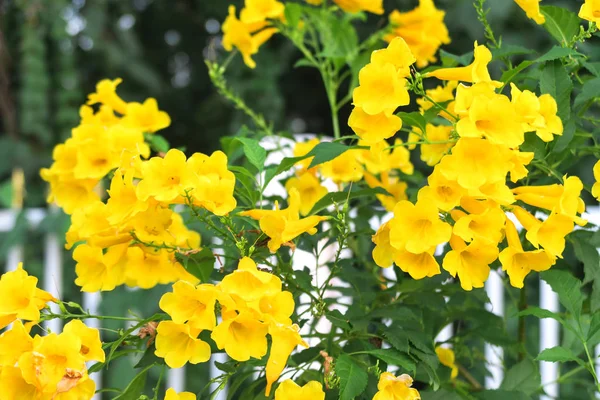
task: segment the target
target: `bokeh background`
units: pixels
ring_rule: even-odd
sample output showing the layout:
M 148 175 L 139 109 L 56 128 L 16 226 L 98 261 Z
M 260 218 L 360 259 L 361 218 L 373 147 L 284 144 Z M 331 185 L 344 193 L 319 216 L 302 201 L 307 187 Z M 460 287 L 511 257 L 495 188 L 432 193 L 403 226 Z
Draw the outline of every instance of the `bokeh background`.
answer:
M 156 97 L 161 108 L 170 114 L 173 125 L 161 132 L 173 146 L 185 147 L 188 152 L 211 152 L 220 147 L 220 139 L 238 131 L 248 120 L 217 94 L 211 85 L 204 61 L 206 57 L 222 59 L 226 56 L 220 44 L 220 29 L 230 2 L 240 7 L 241 0 L 0 0 L 0 208 L 10 208 L 12 197 L 11 174 L 15 167 L 24 168 L 26 186 L 25 207 L 45 207 L 46 186 L 39 176 L 39 169 L 50 165 L 52 148 L 70 135 L 70 129 L 78 124 L 78 110 L 99 79 L 122 77 L 119 93 L 127 100 L 143 101 L 146 97 Z M 326 134 L 331 131 L 328 103 L 317 71 L 306 68 L 292 68 L 300 54 L 283 38 L 276 36 L 263 47 L 255 58 L 258 66 L 254 71 L 246 68 L 238 55 L 227 70 L 229 85 L 260 113 L 273 122 L 276 130 L 294 133 L 308 132 Z M 489 0 L 489 20 L 495 32 L 501 33 L 503 42 L 546 51 L 553 43 L 546 31 L 529 20 L 512 0 Z M 48 217 L 34 233 L 19 218 L 13 232 L 0 233 L 0 260 L 4 260 L 10 247 L 20 243 L 24 244 L 26 268 L 33 274 L 42 275 L 41 235 L 49 231 L 64 233 L 69 225 L 69 218 L 59 213 Z M 475 40 L 484 41 L 482 27 L 477 20 L 471 0 L 436 0 L 436 6 L 447 11 L 446 22 L 453 42 L 443 49 L 455 55 L 471 51 Z M 114 315 L 132 309 L 145 316 L 157 311 L 158 298 L 167 288 L 158 287 L 147 292 L 122 289 L 103 295 L 101 310 Z M 134 373 L 131 360 L 123 359 L 115 363 L 105 375 L 105 387 L 125 387 Z M 79 288 L 73 285 L 74 266 L 69 253 L 65 251 L 65 287 L 62 299 L 80 301 Z M 198 392 L 206 382 L 205 366 L 188 368 L 189 390 Z M 366 21 L 358 23 L 359 34 L 364 37 L 386 23 L 386 16 L 369 15 Z M 386 14 L 395 9 L 406 11 L 416 6 L 417 0 L 385 0 Z M 544 4 L 565 6 L 575 11 L 581 2 L 544 0 Z M 528 332 L 535 352 L 537 325 Z M 342 111 L 342 127 L 350 111 L 350 107 Z M 149 386 L 158 376 L 151 376 Z M 591 165 L 581 164 L 591 171 Z M 590 172 L 580 174 L 585 178 Z

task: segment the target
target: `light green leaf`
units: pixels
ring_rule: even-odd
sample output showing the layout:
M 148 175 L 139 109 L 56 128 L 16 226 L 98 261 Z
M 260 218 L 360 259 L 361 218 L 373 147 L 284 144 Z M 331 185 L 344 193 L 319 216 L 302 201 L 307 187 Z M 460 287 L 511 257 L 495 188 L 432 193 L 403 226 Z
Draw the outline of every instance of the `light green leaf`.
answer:
M 471 63 L 473 59 L 473 51 L 467 53 L 462 55 L 455 55 L 444 50 L 440 50 L 440 58 L 442 62 L 443 67 L 448 67 L 465 66 Z
M 563 362 L 575 361 L 582 362 L 570 349 L 559 346 L 554 347 L 545 349 L 537 356 L 536 360 L 541 361 L 556 362 L 565 363 Z
M 579 31 L 580 20 L 576 14 L 562 7 L 550 6 L 542 6 L 540 9 L 546 20 L 544 26 L 548 31 L 562 46 L 566 46 Z
M 540 385 L 540 375 L 538 371 L 537 364 L 529 360 L 524 360 L 509 369 L 506 373 L 505 377 L 500 387 L 500 389 L 512 391 L 519 391 L 529 395 L 535 393 Z
M 261 146 L 257 140 L 249 138 L 242 137 L 238 137 L 237 140 L 241 142 L 244 148 L 244 152 L 249 162 L 256 167 L 259 171 L 263 171 L 267 154 L 266 150 Z
M 581 286 L 582 282 L 566 271 L 556 269 L 552 269 L 541 273 L 542 279 L 546 281 L 558 295 L 561 303 L 575 318 L 577 320 L 579 320 L 581 313 L 584 297 L 581 291 Z
M 340 400 L 351 400 L 363 392 L 367 386 L 368 376 L 367 372 L 349 356 L 343 353 L 336 361 L 335 366 L 336 375 L 340 378 Z
M 550 318 L 554 319 L 558 321 L 562 321 L 559 315 L 551 311 L 533 306 L 531 306 L 526 309 L 522 311 L 517 314 L 518 317 L 523 316 L 527 316 L 531 315 L 541 319 Z
M 573 84 L 566 69 L 560 60 L 554 60 L 546 63 L 543 68 L 540 83 L 540 89 L 543 94 L 550 94 L 557 101 L 558 109 L 558 116 L 566 123 L 570 116 L 571 112 L 570 101 Z
M 160 152 L 165 153 L 171 148 L 167 140 L 162 136 L 158 134 L 154 133 L 155 134 L 145 134 L 144 137 L 149 144 L 152 150 L 156 152 Z
M 352 148 L 343 144 L 335 142 L 323 142 L 316 145 L 306 156 L 307 158 L 313 156 L 313 158 L 308 168 L 312 168 L 323 163 L 330 161 L 339 156 Z
M 503 73 L 501 77 L 501 81 L 504 82 L 504 86 L 508 85 L 520 72 L 532 65 L 533 65 L 533 61 L 525 60 L 515 67 L 504 72 Z
M 392 349 L 377 349 L 373 350 L 369 350 L 365 352 L 374 356 L 385 362 L 390 366 L 396 366 L 400 367 L 409 372 L 414 373 L 416 368 L 416 365 L 414 361 L 406 355 L 396 350 Z
M 598 78 L 592 79 L 586 82 L 585 83 L 581 92 L 575 99 L 574 103 L 574 107 L 577 109 L 585 103 L 592 99 L 600 97 L 600 77 Z
M 564 57 L 583 56 L 583 55 L 579 53 L 575 50 L 570 48 L 566 48 L 558 46 L 555 46 L 539 58 L 534 61 L 538 63 L 541 63 L 549 61 L 553 61 Z
M 395 114 L 402 119 L 403 125 L 408 125 L 419 128 L 423 134 L 426 130 L 426 121 L 424 117 L 420 113 L 416 112 L 412 112 L 408 113 L 404 112 L 399 112 Z

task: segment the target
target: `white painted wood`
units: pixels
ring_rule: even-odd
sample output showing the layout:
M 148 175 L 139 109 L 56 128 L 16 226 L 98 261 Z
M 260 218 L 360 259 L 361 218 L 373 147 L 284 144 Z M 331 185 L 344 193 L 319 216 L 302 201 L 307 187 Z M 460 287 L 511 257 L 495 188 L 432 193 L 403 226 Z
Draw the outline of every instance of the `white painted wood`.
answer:
M 488 370 L 491 374 L 485 378 L 485 387 L 489 389 L 498 389 L 504 377 L 504 368 L 503 363 L 504 353 L 501 347 L 485 344 L 485 354 Z M 504 303 L 504 290 L 502 278 L 497 271 L 491 271 L 488 279 L 484 286 L 490 301 L 486 308 L 491 312 L 501 317 L 504 317 L 505 304 Z

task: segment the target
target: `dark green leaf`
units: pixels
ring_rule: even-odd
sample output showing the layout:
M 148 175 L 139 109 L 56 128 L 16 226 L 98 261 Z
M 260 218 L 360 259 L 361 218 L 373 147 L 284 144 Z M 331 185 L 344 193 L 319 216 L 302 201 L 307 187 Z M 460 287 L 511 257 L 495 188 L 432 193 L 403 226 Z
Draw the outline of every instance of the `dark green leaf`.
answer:
M 565 363 L 563 362 L 575 361 L 579 360 L 577 356 L 569 349 L 561 346 L 554 347 L 545 349 L 537 356 L 536 360 L 541 361 L 556 362 Z
M 507 44 L 503 44 L 500 49 L 492 49 L 493 60 L 496 60 L 500 58 L 516 55 L 522 55 L 531 54 L 535 53 L 535 50 L 524 47 L 519 45 Z
M 596 247 L 590 243 L 590 237 L 591 235 L 578 232 L 571 236 L 576 257 L 584 264 L 584 272 L 585 276 L 582 284 L 586 284 L 600 278 L 600 256 Z
M 218 369 L 226 373 L 234 373 L 237 371 L 236 362 L 234 361 L 230 361 L 226 363 L 223 363 L 216 361 L 214 363 L 217 368 Z
M 563 121 L 564 124 L 568 119 L 570 115 L 570 101 L 573 84 L 566 69 L 560 60 L 553 60 L 546 63 L 543 68 L 540 83 L 540 89 L 543 94 L 548 93 L 557 101 L 558 109 L 558 115 Z
M 156 152 L 160 152 L 165 153 L 171 148 L 167 140 L 162 136 L 158 134 L 154 133 L 154 134 L 144 134 L 145 139 L 149 144 L 152 150 Z
M 486 390 L 477 394 L 477 399 L 486 400 L 504 400 L 508 399 L 513 400 L 531 400 L 531 397 L 522 392 L 517 391 L 497 390 Z
M 584 62 L 583 65 L 589 72 L 598 77 L 600 77 L 600 62 Z
M 413 127 L 417 127 L 419 129 L 424 133 L 426 130 L 426 121 L 420 113 L 416 112 L 412 112 L 408 113 L 404 112 L 399 112 L 395 114 L 402 119 L 403 125 L 408 125 Z
M 455 55 L 448 52 L 444 50 L 440 50 L 440 58 L 442 62 L 443 67 L 455 67 L 460 65 L 463 66 L 470 64 L 473 59 L 473 51 L 467 53 L 462 55 Z
M 265 176 L 265 181 L 262 187 L 266 187 L 271 180 L 278 175 L 282 173 L 291 169 L 296 163 L 310 157 L 307 155 L 304 156 L 296 157 L 287 157 L 282 160 L 277 166 L 270 166 L 266 169 Z
M 558 295 L 561 303 L 578 321 L 580 317 L 584 297 L 581 291 L 581 281 L 566 271 L 556 269 L 552 269 L 541 273 L 542 279 L 546 281 Z
M 396 366 L 400 367 L 409 372 L 414 373 L 416 366 L 415 362 L 411 358 L 404 354 L 400 352 L 393 349 L 377 349 L 373 350 L 369 350 L 365 352 L 378 358 L 388 364 L 388 366 Z
M 508 85 L 520 72 L 532 65 L 533 65 L 533 61 L 525 60 L 515 67 L 504 72 L 503 73 L 501 77 L 501 81 L 504 82 L 504 85 Z
M 352 148 L 343 144 L 335 142 L 322 142 L 318 144 L 308 153 L 306 158 L 310 157 L 314 157 L 311 162 L 309 166 L 311 168 L 326 162 L 330 161 L 344 153 L 346 151 Z
M 557 46 L 555 46 L 539 58 L 534 61 L 540 63 L 546 62 L 548 61 L 552 61 L 566 57 L 583 56 L 574 49 Z
M 557 138 L 553 141 L 554 145 L 552 151 L 556 153 L 560 152 L 566 149 L 573 139 L 575 135 L 576 130 L 575 121 L 570 117 L 564 127 L 563 134 Z
M 541 319 L 550 318 L 554 319 L 558 321 L 562 320 L 559 315 L 551 311 L 533 306 L 531 306 L 526 309 L 518 313 L 517 316 L 527 316 L 531 315 Z
M 343 354 L 336 360 L 335 367 L 336 374 L 340 379 L 340 400 L 352 400 L 364 391 L 366 387 L 368 379 L 368 375 L 366 371 L 348 355 Z
M 600 78 L 596 78 L 587 81 L 583 86 L 581 93 L 576 97 L 574 103 L 574 107 L 577 109 L 584 104 L 590 100 L 600 97 Z
M 530 395 L 535 393 L 540 385 L 540 375 L 537 368 L 537 364 L 529 360 L 524 360 L 509 369 L 506 373 L 505 377 L 499 389 L 508 390 L 520 391 Z
M 249 162 L 253 165 L 261 172 L 264 168 L 267 154 L 266 150 L 262 147 L 258 141 L 254 139 L 242 137 L 238 137 L 237 140 L 241 142 L 244 148 L 244 152 Z
M 155 355 L 155 348 L 156 350 L 154 343 L 153 345 L 148 346 L 142 357 L 138 363 L 133 368 L 145 368 L 154 364 L 161 365 L 165 363 L 163 358 L 161 358 Z
M 546 20 L 544 26 L 553 37 L 563 46 L 568 45 L 574 36 L 579 32 L 580 20 L 576 14 L 562 7 L 552 6 L 542 6 L 540 9 Z
M 145 386 L 146 378 L 149 369 L 153 367 L 153 364 L 151 364 L 138 373 L 128 386 L 124 389 L 122 393 L 112 400 L 137 400 L 143 392 Z
M 595 312 L 592 317 L 590 323 L 590 325 L 587 336 L 587 341 L 595 344 L 599 342 L 600 342 L 600 337 L 598 337 L 598 333 L 600 332 L 600 314 L 599 312 Z
M 214 270 L 215 257 L 210 248 L 206 247 L 197 253 L 186 255 L 179 253 L 175 253 L 177 261 L 181 263 L 188 272 L 199 279 L 203 283 L 209 283 L 211 274 Z
M 420 391 L 421 399 L 424 400 L 463 400 L 463 398 L 456 393 L 443 389 L 433 392 L 426 392 Z
M 409 341 L 407 336 L 403 334 L 401 330 L 395 329 L 388 329 L 384 331 L 384 336 L 389 343 L 396 349 L 402 352 L 409 352 L 410 348 L 409 347 Z
M 352 328 L 347 318 L 338 310 L 330 310 L 332 311 L 328 311 L 325 315 L 328 320 L 336 327 L 340 328 L 345 331 L 350 331 Z

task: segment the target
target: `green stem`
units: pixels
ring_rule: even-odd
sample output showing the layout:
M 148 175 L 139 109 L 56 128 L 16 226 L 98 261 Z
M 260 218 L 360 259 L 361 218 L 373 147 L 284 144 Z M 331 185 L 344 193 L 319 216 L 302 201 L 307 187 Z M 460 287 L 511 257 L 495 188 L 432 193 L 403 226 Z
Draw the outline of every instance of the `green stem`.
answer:
M 582 341 L 588 361 L 589 367 L 590 368 L 588 368 L 594 379 L 595 384 L 598 392 L 600 392 L 600 383 L 598 379 L 598 377 L 596 373 L 595 368 L 594 358 L 592 358 L 586 341 Z

